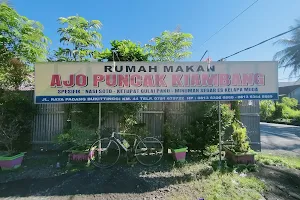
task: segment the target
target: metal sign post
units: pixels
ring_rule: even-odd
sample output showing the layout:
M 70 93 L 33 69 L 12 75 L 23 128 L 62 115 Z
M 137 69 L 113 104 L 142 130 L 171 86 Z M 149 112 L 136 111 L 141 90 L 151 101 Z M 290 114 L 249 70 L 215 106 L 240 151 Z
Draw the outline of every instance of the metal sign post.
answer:
M 222 121 L 221 116 L 221 107 L 220 103 L 221 104 L 219 100 L 218 103 L 218 111 L 219 127 L 219 168 L 221 168 L 221 158 L 222 160 L 221 153 L 222 149 L 221 142 L 222 144 L 221 131 L 221 119 Z
M 99 142 L 98 147 L 99 151 L 98 152 L 98 162 L 100 162 L 101 158 L 101 116 L 102 118 L 101 111 L 101 103 L 99 103 L 99 116 L 98 120 L 99 118 L 98 131 Z
M 101 127 L 101 116 L 102 118 L 101 113 L 101 103 L 99 103 L 99 114 L 98 119 L 99 117 L 98 121 L 99 119 L 98 125 L 99 137 L 100 139 Z

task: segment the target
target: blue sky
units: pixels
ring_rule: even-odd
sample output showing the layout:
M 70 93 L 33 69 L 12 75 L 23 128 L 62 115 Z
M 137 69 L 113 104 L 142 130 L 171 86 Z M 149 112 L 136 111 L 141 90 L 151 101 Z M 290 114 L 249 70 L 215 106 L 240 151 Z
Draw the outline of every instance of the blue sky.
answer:
M 201 58 L 206 49 L 209 51 L 209 55 L 214 61 L 280 33 L 288 30 L 289 26 L 294 24 L 294 19 L 299 18 L 300 0 L 260 0 L 253 6 L 203 46 L 199 46 L 215 32 L 256 0 L 188 0 L 184 1 L 180 0 L 131 0 L 125 1 L 117 0 L 113 1 L 109 0 L 88 0 L 84 1 L 74 0 L 53 0 L 49 1 L 37 0 L 11 0 L 13 7 L 22 15 L 24 15 L 31 19 L 41 22 L 44 26 L 44 31 L 47 36 L 51 38 L 52 42 L 51 49 L 59 47 L 59 37 L 56 32 L 59 25 L 57 21 L 58 17 L 65 17 L 78 14 L 89 20 L 98 19 L 104 24 L 100 32 L 103 37 L 103 43 L 105 47 L 110 47 L 109 42 L 114 39 L 129 39 L 136 42 L 147 43 L 152 38 L 159 35 L 164 30 L 174 30 L 179 24 L 182 31 L 191 33 L 194 37 L 192 50 L 193 54 L 188 60 L 197 61 Z M 247 51 L 228 59 L 228 61 L 267 61 L 272 60 L 274 54 L 283 47 L 272 44 L 277 40 L 273 40 L 260 46 Z M 295 79 L 288 79 L 290 70 L 284 71 L 280 69 L 279 74 L 280 81 L 291 81 Z M 286 35 L 282 37 L 287 37 L 290 35 Z

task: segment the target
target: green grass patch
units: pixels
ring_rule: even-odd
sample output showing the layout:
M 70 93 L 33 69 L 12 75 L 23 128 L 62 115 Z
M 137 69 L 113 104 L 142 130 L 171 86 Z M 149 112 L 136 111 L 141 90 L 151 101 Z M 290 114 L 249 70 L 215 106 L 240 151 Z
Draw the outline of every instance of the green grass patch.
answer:
M 219 200 L 227 199 L 238 200 L 243 199 L 247 200 L 260 199 L 262 198 L 262 193 L 267 189 L 265 183 L 253 176 L 250 172 L 256 171 L 257 165 L 231 165 L 225 161 L 222 162 L 222 168 L 218 169 L 218 159 L 211 159 L 209 160 L 204 160 L 197 162 L 187 162 L 181 166 L 177 166 L 170 171 L 174 176 L 182 174 L 189 174 L 191 178 L 186 178 L 176 183 L 180 185 L 180 189 L 171 193 L 167 199 L 177 200 L 196 199 L 203 198 L 206 200 Z M 241 173 L 245 173 L 242 176 Z
M 173 200 L 194 199 L 204 198 L 206 200 L 221 200 L 225 199 L 238 200 L 242 199 L 246 200 L 250 200 L 261 199 L 262 197 L 261 193 L 263 193 L 266 189 L 265 184 L 261 181 L 254 177 L 250 176 L 243 177 L 238 174 L 234 173 L 230 173 L 224 174 L 219 172 L 215 172 L 210 175 L 199 180 L 187 183 L 184 187 L 184 191 L 180 191 L 172 193 L 169 198 Z
M 257 153 L 256 158 L 257 161 L 267 165 L 277 165 L 295 169 L 299 169 L 300 171 L 300 158 L 294 157 L 280 156 L 269 154 L 258 154 Z

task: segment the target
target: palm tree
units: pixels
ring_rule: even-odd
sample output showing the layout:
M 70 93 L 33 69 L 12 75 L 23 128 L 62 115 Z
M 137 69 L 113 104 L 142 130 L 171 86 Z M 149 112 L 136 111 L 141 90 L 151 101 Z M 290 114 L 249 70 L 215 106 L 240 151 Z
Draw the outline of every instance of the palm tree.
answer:
M 286 46 L 286 48 L 278 52 L 274 55 L 274 60 L 278 60 L 280 69 L 281 68 L 291 68 L 292 70 L 290 74 L 290 76 L 295 75 L 299 75 L 300 69 L 300 29 L 296 29 L 295 28 L 299 27 L 300 28 L 300 19 L 294 20 L 296 21 L 296 25 L 295 26 L 291 26 L 290 29 L 294 29 L 292 32 L 291 38 L 287 39 L 281 39 L 274 43 L 284 45 Z

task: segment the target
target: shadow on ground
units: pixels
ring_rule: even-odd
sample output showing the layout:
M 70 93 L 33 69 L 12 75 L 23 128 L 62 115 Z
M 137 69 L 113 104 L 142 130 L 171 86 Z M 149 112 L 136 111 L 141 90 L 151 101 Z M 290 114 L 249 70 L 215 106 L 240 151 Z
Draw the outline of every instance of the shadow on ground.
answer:
M 268 144 L 270 145 L 264 145 L 264 150 L 282 150 L 291 151 L 297 153 L 295 152 L 300 152 L 300 144 L 296 144 L 287 146 L 281 145 L 272 145 Z
M 0 197 L 14 197 L 43 196 L 62 196 L 82 194 L 97 194 L 120 193 L 142 193 L 149 192 L 163 188 L 173 184 L 185 182 L 193 180 L 192 174 L 173 175 L 169 173 L 163 173 L 170 171 L 173 167 L 172 160 L 169 156 L 165 156 L 165 158 L 159 165 L 151 167 L 145 167 L 138 164 L 132 167 L 127 165 L 118 165 L 111 168 L 102 170 L 98 169 L 82 170 L 76 172 L 60 173 L 54 173 L 48 177 L 42 177 L 34 176 L 34 179 L 30 174 L 24 175 L 27 169 L 26 168 L 19 171 L 0 174 L 0 176 L 5 176 L 7 177 L 2 177 L 0 185 Z M 48 157 L 47 160 L 35 164 L 36 168 L 32 166 L 28 167 L 34 174 L 36 170 L 55 162 Z M 13 179 L 7 182 L 3 179 L 16 175 L 15 173 L 23 173 L 22 177 L 17 179 Z M 51 166 L 54 171 L 59 171 L 55 167 Z M 53 173 L 46 171 L 42 173 Z M 162 175 L 158 177 L 157 173 Z
M 270 124 L 261 123 L 260 125 L 262 133 L 264 131 L 268 131 L 268 134 L 272 134 L 273 131 L 278 137 L 278 133 L 281 134 L 282 132 L 282 137 L 285 138 L 295 138 L 295 137 L 299 138 L 300 136 L 300 127 L 296 126 L 287 125 L 273 124 L 270 123 Z M 295 135 L 290 135 L 293 134 Z
M 256 176 L 260 179 L 268 183 L 269 187 L 269 192 L 268 190 L 265 194 L 266 199 L 282 199 L 289 200 L 300 199 L 300 171 L 298 170 L 288 169 L 280 167 L 263 165 L 260 165 L 259 172 L 256 173 Z

